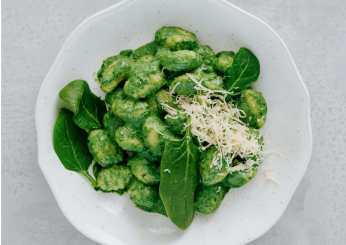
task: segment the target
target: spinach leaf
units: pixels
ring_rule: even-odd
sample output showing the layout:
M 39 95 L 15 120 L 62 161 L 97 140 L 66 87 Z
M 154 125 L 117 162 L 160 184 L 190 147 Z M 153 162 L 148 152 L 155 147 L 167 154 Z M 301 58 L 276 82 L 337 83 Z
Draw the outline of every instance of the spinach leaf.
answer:
M 66 169 L 72 171 L 80 173 L 86 176 L 91 182 L 94 187 L 97 186 L 96 182 L 91 176 L 88 171 L 88 169 L 92 162 L 93 158 L 88 150 L 87 141 L 87 133 L 83 130 L 78 127 L 73 121 L 73 113 L 65 108 L 61 108 L 59 112 L 56 122 L 54 126 L 53 137 L 53 143 L 54 149 L 59 159 Z
M 260 65 L 258 60 L 256 56 L 248 49 L 243 47 L 239 49 L 239 50 L 235 55 L 232 65 L 226 72 L 224 79 L 225 86 L 228 92 L 232 92 L 236 93 L 241 91 L 245 89 L 252 83 L 256 82 L 259 76 L 260 72 Z
M 193 221 L 195 210 L 194 195 L 198 180 L 197 164 L 199 155 L 197 147 L 194 144 L 191 137 L 191 126 L 188 126 L 185 137 L 181 140 L 167 141 L 165 147 L 163 156 L 161 162 L 161 179 L 159 188 L 159 192 L 169 218 L 171 219 L 173 223 L 183 230 L 187 229 Z M 189 117 L 187 124 L 189 124 Z
M 94 186 L 93 184 L 95 191 L 100 191 L 104 193 L 116 193 L 120 195 L 121 197 L 126 191 L 125 189 L 121 189 L 114 191 L 109 191 L 101 189 L 96 183 L 96 181 Z M 99 173 L 103 167 L 98 163 L 96 161 L 92 168 L 94 176 L 97 180 Z
M 106 107 L 105 102 L 98 97 L 92 93 L 87 82 L 83 80 L 74 80 L 62 89 L 59 93 L 59 97 L 64 101 L 74 107 L 76 111 L 73 117 L 73 121 L 82 129 L 89 130 L 103 127 L 102 126 L 103 116 L 106 112 Z
M 104 102 L 98 97 L 91 93 L 89 94 L 83 95 L 83 96 L 79 109 L 75 114 L 73 118 L 73 121 L 81 128 L 87 130 L 102 128 L 103 116 L 106 112 L 106 106 Z

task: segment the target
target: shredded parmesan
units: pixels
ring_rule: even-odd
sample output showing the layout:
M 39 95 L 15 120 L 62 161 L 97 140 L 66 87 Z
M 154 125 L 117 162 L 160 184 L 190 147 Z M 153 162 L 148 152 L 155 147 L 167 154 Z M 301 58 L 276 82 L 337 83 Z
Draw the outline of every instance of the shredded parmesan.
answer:
M 162 135 L 164 134 L 159 131 L 159 129 L 158 131 L 154 125 L 154 130 L 158 133 Z
M 174 85 L 174 87 L 170 90 L 169 94 L 171 98 L 172 98 L 174 91 L 176 88 L 176 87 L 180 85 L 180 82 L 178 82 L 178 83 Z
M 204 64 L 201 65 L 201 66 L 197 71 L 198 74 L 200 74 L 200 72 L 208 69 L 208 67 Z
M 161 103 L 165 111 L 166 110 L 169 114 L 173 115 L 177 115 L 177 111 L 176 109 L 171 107 L 171 106 L 168 105 L 163 102 Z
M 274 177 L 274 173 L 270 171 L 274 170 L 274 168 L 265 168 L 264 171 L 265 176 L 259 181 L 258 186 L 260 186 L 260 183 L 264 180 L 269 180 L 274 182 L 278 185 L 280 186 L 280 184 Z
M 191 133 L 196 136 L 203 145 L 202 151 L 212 146 L 217 148 L 218 150 L 212 162 L 212 167 L 214 166 L 216 170 L 220 170 L 225 162 L 228 172 L 246 170 L 250 170 L 259 165 L 263 157 L 261 149 L 263 145 L 258 143 L 261 133 L 259 131 L 259 136 L 250 133 L 248 126 L 239 119 L 246 116 L 244 112 L 233 105 L 232 102 L 226 102 L 226 97 L 230 92 L 218 90 L 211 90 L 203 86 L 202 81 L 197 81 L 194 77 L 187 73 L 191 80 L 196 83 L 195 88 L 203 93 L 198 95 L 176 95 L 174 103 L 185 113 L 190 117 L 191 121 L 188 125 L 184 124 L 184 130 L 191 125 Z M 177 118 L 177 110 L 162 102 L 163 107 L 169 114 L 165 117 Z M 237 156 L 248 160 L 244 163 L 232 163 Z M 180 84 L 178 83 L 169 92 L 173 96 L 174 89 Z
M 169 118 L 174 119 L 178 119 L 178 116 L 172 116 L 167 114 L 164 118 L 165 119 Z

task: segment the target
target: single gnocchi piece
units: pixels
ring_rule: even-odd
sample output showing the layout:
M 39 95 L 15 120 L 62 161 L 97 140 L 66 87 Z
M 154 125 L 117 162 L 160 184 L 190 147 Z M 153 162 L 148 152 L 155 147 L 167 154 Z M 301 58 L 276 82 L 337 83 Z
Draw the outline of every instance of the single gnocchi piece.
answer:
M 209 186 L 216 184 L 223 181 L 223 179 L 227 176 L 228 172 L 226 168 L 227 164 L 220 154 L 218 153 L 220 153 L 217 148 L 213 147 L 206 150 L 202 153 L 199 164 L 199 169 L 200 183 L 204 185 Z M 217 169 L 213 162 L 220 164 L 221 160 L 222 161 L 222 165 L 221 169 Z
M 120 147 L 124 150 L 128 151 L 141 152 L 144 150 L 144 143 L 143 138 L 142 138 L 140 133 L 140 129 L 136 127 L 131 124 L 128 123 L 123 126 L 119 127 L 115 132 L 115 140 Z
M 239 118 L 245 123 L 248 123 L 250 127 L 252 127 L 258 129 L 262 127 L 265 123 L 266 121 L 267 109 L 267 105 L 262 93 L 256 91 L 252 89 L 247 89 L 243 91 L 241 96 L 234 102 L 238 109 L 239 109 L 243 110 L 246 115 L 247 116 L 243 118 Z
M 149 57 L 145 56 L 140 60 L 135 63 L 130 73 L 129 79 L 126 82 L 124 86 L 124 91 L 127 96 L 131 98 L 136 99 L 144 98 L 160 89 L 166 82 L 164 75 L 160 68 L 160 61 L 156 60 L 153 60 L 153 57 Z
M 202 57 L 193 51 L 185 50 L 181 50 L 173 52 L 168 52 L 162 55 L 161 58 L 161 63 L 163 67 L 170 71 L 178 72 L 182 71 L 186 71 L 198 68 L 202 65 Z
M 137 127 L 141 127 L 145 119 L 149 114 L 150 112 L 150 108 L 146 102 L 142 101 L 136 101 L 132 99 L 126 98 L 124 99 L 115 99 L 112 105 L 112 112 L 117 116 L 126 122 L 131 124 Z
M 173 51 L 182 50 L 192 50 L 197 47 L 199 43 L 197 38 L 196 35 L 183 29 L 179 27 L 175 27 L 171 26 L 172 27 L 163 27 L 155 32 L 155 41 L 156 41 L 162 46 L 168 47 L 169 48 Z
M 130 57 L 122 55 L 117 55 L 108 58 L 104 60 L 102 65 L 100 69 L 97 74 L 98 79 L 101 85 L 101 88 L 104 92 L 108 93 L 112 91 L 120 82 L 127 79 L 130 71 L 133 64 L 133 60 Z
M 207 65 L 212 66 L 216 57 L 215 53 L 214 52 L 210 46 L 206 45 L 200 45 L 194 49 L 194 52 L 201 56 L 202 58 L 202 62 Z
M 219 183 L 211 186 L 207 186 L 199 185 L 197 188 L 195 198 L 195 207 L 197 212 L 204 214 L 208 214 L 213 213 L 218 209 L 221 204 L 222 201 L 229 190 L 229 188 L 223 186 L 223 185 Z
M 202 71 L 195 71 L 193 72 L 188 74 L 191 76 L 199 82 L 205 87 L 212 90 L 224 90 L 224 86 L 223 79 L 215 73 L 205 73 Z M 194 88 L 198 85 L 187 75 L 185 74 L 175 78 L 170 84 L 171 88 L 175 88 L 173 92 L 179 95 L 187 95 L 196 94 L 197 92 L 198 91 Z
M 124 92 L 122 88 L 119 87 L 115 89 L 109 93 L 106 94 L 105 98 L 105 102 L 110 105 L 112 105 L 115 99 L 123 99 L 127 98 L 127 97 Z
M 196 94 L 197 92 L 197 90 L 195 88 L 197 85 L 188 75 L 184 74 L 175 78 L 171 81 L 170 86 L 176 94 L 181 95 L 185 95 Z M 201 77 L 197 74 L 188 73 L 190 75 L 196 79 L 197 81 L 201 81 L 198 79 Z
M 233 61 L 235 54 L 233 51 L 220 51 L 216 56 L 216 58 L 213 65 L 214 69 L 219 71 L 223 73 L 227 73 L 226 72 L 230 67 L 232 67 Z
M 173 100 L 172 99 L 169 95 L 169 91 L 168 93 L 167 89 L 163 89 L 161 88 L 156 92 L 150 95 L 146 98 L 146 101 L 151 109 L 155 112 L 161 114 L 166 112 L 163 107 L 162 103 L 166 104 L 171 107 L 174 106 Z
M 224 178 L 223 184 L 231 188 L 238 188 L 244 185 L 248 182 L 255 176 L 257 172 L 257 168 L 255 168 L 251 170 L 245 170 L 229 173 L 225 179 Z
M 144 139 L 144 143 L 145 145 L 154 156 L 160 157 L 163 155 L 165 144 L 167 140 L 172 140 L 177 139 L 172 132 L 167 129 L 167 127 L 158 116 L 153 113 L 145 120 L 145 121 L 142 127 L 142 136 Z
M 101 169 L 98 173 L 96 181 L 99 188 L 100 188 L 104 191 L 115 191 L 124 190 L 130 182 L 132 177 L 132 175 L 129 167 L 116 165 L 115 164 L 108 167 L 104 168 Z
M 130 198 L 136 207 L 148 212 L 157 213 L 167 216 L 164 206 L 158 192 L 158 190 L 156 187 L 148 186 L 145 185 L 136 179 L 134 179 L 129 186 L 128 191 Z
M 112 140 L 109 134 L 106 130 L 101 129 L 97 129 L 89 132 L 88 137 L 88 147 L 91 154 L 92 154 L 95 161 L 102 164 L 107 165 L 115 164 L 120 162 L 123 161 L 123 152 L 121 148 Z
M 137 157 L 131 158 L 133 159 L 128 160 L 127 165 L 131 167 L 131 171 L 133 174 L 138 180 L 144 184 L 149 185 L 154 185 L 159 184 L 160 180 L 160 177 L 159 170 L 158 166 L 144 158 L 136 156 Z
M 157 42 L 156 41 L 152 41 L 152 42 L 146 44 L 140 47 L 133 51 L 132 55 L 131 56 L 134 61 L 137 61 L 143 57 L 148 56 L 153 56 L 157 53 L 159 46 Z
M 110 110 L 104 115 L 103 120 L 104 129 L 109 133 L 109 134 L 112 139 L 115 140 L 115 131 L 124 124 L 123 120 L 116 116 L 115 116 L 111 110 Z

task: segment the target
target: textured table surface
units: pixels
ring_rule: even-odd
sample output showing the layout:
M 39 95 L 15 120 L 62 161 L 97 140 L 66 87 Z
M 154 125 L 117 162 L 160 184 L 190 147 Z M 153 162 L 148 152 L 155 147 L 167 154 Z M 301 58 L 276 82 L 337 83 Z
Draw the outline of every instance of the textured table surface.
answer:
M 232 0 L 233 4 L 258 17 L 270 25 L 286 43 L 306 84 L 311 96 L 311 118 L 314 141 L 311 161 L 306 173 L 281 219 L 265 234 L 251 244 L 346 244 L 346 116 L 346 0 L 294 0 L 290 1 L 276 0 L 254 0 L 250 1 Z M 2 7 L 2 235 L 2 242 L 7 245 L 58 244 L 95 244 L 76 230 L 62 214 L 44 177 L 38 166 L 36 134 L 34 117 L 36 100 L 40 86 L 67 36 L 84 20 L 91 15 L 118 2 L 109 0 L 90 1 L 84 0 L 2 0 Z

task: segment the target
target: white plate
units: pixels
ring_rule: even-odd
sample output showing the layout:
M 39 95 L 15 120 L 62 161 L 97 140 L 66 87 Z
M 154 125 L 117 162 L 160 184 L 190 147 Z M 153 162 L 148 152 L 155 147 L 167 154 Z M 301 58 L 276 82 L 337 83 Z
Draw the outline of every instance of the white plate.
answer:
M 149 0 L 133 1 L 127 0 L 93 15 L 76 28 L 66 41 L 42 85 L 37 101 L 36 114 L 36 123 L 38 138 L 39 164 L 64 215 L 78 230 L 88 237 L 102 244 L 180 244 L 244 244 L 260 236 L 273 226 L 283 213 L 303 175 L 309 162 L 312 144 L 309 109 L 309 94 L 286 46 L 277 34 L 265 23 L 225 1 L 199 0 Z M 58 92 L 72 80 L 83 79 L 88 82 L 93 92 L 104 97 L 104 93 L 99 89 L 99 85 L 93 81 L 93 75 L 99 68 L 104 58 L 117 54 L 122 49 L 136 48 L 154 39 L 155 31 L 165 25 L 170 26 L 179 26 L 196 34 L 201 44 L 208 44 L 217 52 L 223 50 L 237 51 L 240 47 L 245 46 L 254 52 L 261 64 L 260 80 L 253 87 L 262 92 L 268 103 L 268 118 L 263 130 L 265 140 L 268 145 L 267 149 L 281 152 L 283 156 L 275 155 L 267 156 L 256 177 L 245 187 L 231 190 L 216 213 L 209 215 L 197 214 L 191 226 L 185 231 L 178 230 L 168 219 L 161 215 L 146 213 L 134 207 L 126 194 L 122 198 L 116 194 L 105 194 L 93 191 L 87 179 L 78 174 L 65 170 L 53 150 L 52 139 L 53 128 L 57 115 L 58 109 L 65 105 L 58 99 Z M 264 175 L 263 168 L 274 167 L 276 176 L 282 186 L 266 181 L 259 182 Z

